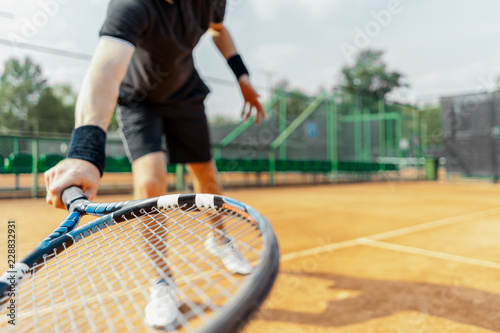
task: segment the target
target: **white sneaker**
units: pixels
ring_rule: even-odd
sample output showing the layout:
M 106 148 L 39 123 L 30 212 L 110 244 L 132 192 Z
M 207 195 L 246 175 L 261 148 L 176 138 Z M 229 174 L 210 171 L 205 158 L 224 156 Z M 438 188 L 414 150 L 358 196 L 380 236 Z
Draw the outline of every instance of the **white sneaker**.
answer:
M 177 319 L 180 303 L 175 290 L 177 286 L 168 284 L 165 282 L 161 282 L 154 285 L 150 288 L 150 299 L 144 311 L 145 313 L 144 322 L 151 327 L 158 330 L 175 330 L 178 324 Z
M 245 275 L 250 274 L 253 268 L 247 260 L 243 256 L 240 252 L 238 248 L 234 245 L 227 239 L 226 243 L 222 245 L 217 243 L 213 233 L 210 233 L 205 242 L 205 247 L 208 252 L 212 255 L 217 257 L 221 259 L 226 269 L 232 273 L 235 273 Z

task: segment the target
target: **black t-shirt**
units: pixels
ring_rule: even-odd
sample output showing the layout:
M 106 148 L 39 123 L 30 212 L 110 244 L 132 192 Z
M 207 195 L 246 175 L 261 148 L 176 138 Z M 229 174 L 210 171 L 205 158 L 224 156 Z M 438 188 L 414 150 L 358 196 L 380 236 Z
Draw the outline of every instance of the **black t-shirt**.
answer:
M 180 104 L 192 101 L 203 100 L 209 91 L 207 86 L 202 82 L 194 66 L 192 51 L 208 28 L 211 22 L 216 23 L 222 22 L 224 17 L 226 0 L 175 0 L 173 4 L 163 0 L 110 0 L 106 19 L 99 36 L 108 36 L 117 38 L 130 43 L 136 47 L 125 77 L 120 87 L 119 104 L 158 106 L 170 104 Z

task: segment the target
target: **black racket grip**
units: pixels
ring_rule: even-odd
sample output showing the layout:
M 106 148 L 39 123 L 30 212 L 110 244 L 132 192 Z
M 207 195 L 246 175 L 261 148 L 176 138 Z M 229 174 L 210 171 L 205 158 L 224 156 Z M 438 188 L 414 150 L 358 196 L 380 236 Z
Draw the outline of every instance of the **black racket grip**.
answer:
M 61 197 L 62 201 L 68 210 L 70 209 L 72 203 L 76 201 L 81 199 L 88 200 L 88 197 L 83 193 L 82 189 L 76 186 L 72 186 L 70 187 L 69 187 L 63 191 Z

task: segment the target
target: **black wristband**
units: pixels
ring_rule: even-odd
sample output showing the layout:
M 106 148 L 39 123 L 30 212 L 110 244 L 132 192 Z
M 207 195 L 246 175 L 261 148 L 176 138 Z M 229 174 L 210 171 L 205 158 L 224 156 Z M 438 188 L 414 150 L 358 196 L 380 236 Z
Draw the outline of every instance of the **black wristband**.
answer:
M 235 75 L 238 80 L 242 75 L 246 74 L 248 75 L 249 73 L 243 62 L 242 58 L 239 54 L 235 54 L 227 60 L 229 66 Z
M 106 160 L 105 154 L 106 132 L 98 126 L 92 125 L 86 125 L 74 129 L 72 135 L 70 147 L 67 154 L 67 158 L 72 158 L 85 160 L 95 165 L 98 169 L 102 178 L 102 176 L 104 171 Z

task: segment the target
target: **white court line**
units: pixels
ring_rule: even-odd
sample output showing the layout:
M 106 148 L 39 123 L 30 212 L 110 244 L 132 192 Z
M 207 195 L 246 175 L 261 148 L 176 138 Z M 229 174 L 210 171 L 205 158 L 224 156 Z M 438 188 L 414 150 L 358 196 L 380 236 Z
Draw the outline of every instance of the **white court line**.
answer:
M 377 234 L 370 236 L 362 237 L 377 240 L 381 240 L 406 235 L 417 232 L 457 223 L 465 222 L 468 220 L 487 217 L 488 216 L 500 215 L 500 208 L 494 208 L 486 210 L 467 214 L 466 214 L 434 221 L 413 226 L 394 230 Z
M 500 269 L 500 263 L 491 262 L 457 255 L 448 254 L 446 253 L 412 247 L 390 243 L 371 240 L 366 240 L 368 241 L 364 245 L 401 252 L 426 256 L 451 261 L 485 267 L 489 268 Z
M 362 244 L 364 242 L 366 242 L 366 239 L 360 238 L 349 240 L 336 243 L 333 243 L 305 250 L 290 253 L 282 255 L 280 261 L 281 263 L 289 261 L 300 258 L 316 255 L 322 254 L 328 252 L 339 249 L 351 247 Z
M 282 263 L 300 258 L 326 253 L 334 250 L 356 246 L 372 241 L 388 239 L 393 237 L 406 235 L 417 232 L 428 230 L 439 227 L 467 221 L 473 219 L 482 218 L 493 215 L 500 215 L 500 207 L 453 217 L 451 217 L 417 225 L 380 233 L 369 236 L 361 237 L 349 240 L 325 245 L 305 250 L 290 253 L 282 255 L 280 260 Z

